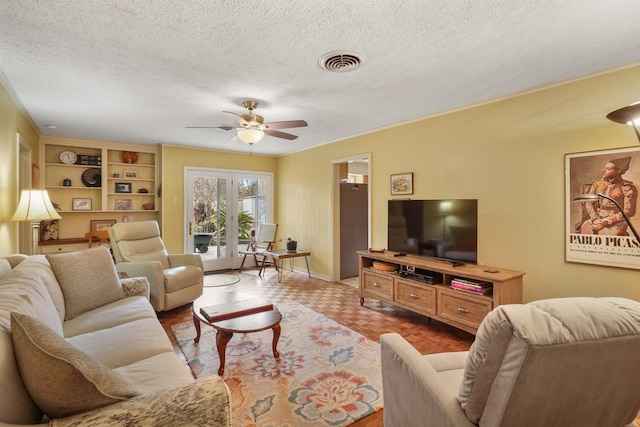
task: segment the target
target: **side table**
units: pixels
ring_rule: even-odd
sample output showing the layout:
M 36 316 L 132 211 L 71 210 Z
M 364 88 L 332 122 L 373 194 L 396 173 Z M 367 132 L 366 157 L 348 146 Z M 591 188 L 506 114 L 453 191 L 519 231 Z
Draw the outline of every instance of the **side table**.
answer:
M 259 274 L 263 272 L 266 257 L 269 256 L 273 259 L 276 269 L 278 273 L 278 282 L 281 282 L 282 274 L 283 263 L 285 259 L 289 259 L 291 264 L 290 265 L 290 270 L 293 271 L 292 263 L 294 258 L 300 257 L 304 257 L 309 278 L 310 276 L 310 271 L 307 257 L 311 255 L 310 251 L 302 250 L 291 251 L 283 250 L 277 250 L 275 251 L 267 251 L 263 254 L 267 255 L 263 258 L 261 268 Z

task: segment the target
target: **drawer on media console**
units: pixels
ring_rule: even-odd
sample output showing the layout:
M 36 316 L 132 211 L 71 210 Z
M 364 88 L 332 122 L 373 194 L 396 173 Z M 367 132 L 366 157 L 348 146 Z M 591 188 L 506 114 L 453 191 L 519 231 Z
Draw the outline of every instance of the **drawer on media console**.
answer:
M 362 282 L 363 289 L 373 294 L 377 294 L 380 296 L 385 297 L 391 299 L 393 296 L 393 277 L 381 274 L 374 273 L 369 271 L 364 270 L 362 271 L 363 277 L 363 284 Z
M 477 328 L 485 317 L 492 309 L 492 301 L 490 297 L 478 295 L 468 294 L 463 291 L 448 289 L 438 289 L 438 314 L 443 318 L 461 323 L 465 325 Z
M 421 285 L 408 280 L 396 279 L 394 300 L 418 312 L 425 314 L 436 314 L 436 292 L 434 287 L 430 285 Z

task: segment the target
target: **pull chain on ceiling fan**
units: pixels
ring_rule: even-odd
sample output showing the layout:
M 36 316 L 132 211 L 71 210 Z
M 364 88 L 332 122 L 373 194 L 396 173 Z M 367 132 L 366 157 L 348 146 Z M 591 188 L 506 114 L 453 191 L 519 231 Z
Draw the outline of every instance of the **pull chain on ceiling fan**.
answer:
M 263 140 L 265 134 L 274 137 L 290 140 L 295 140 L 298 136 L 288 133 L 279 131 L 275 129 L 283 129 L 309 126 L 305 120 L 280 121 L 265 123 L 263 117 L 253 113 L 253 110 L 258 107 L 259 103 L 255 101 L 248 100 L 243 102 L 243 106 L 249 110 L 248 114 L 239 115 L 232 112 L 224 111 L 230 118 L 237 122 L 239 126 L 235 127 L 236 133 L 230 141 L 239 140 L 251 146 Z M 207 126 L 209 127 L 190 126 L 186 128 L 216 128 L 226 130 L 234 129 L 234 126 L 226 125 Z

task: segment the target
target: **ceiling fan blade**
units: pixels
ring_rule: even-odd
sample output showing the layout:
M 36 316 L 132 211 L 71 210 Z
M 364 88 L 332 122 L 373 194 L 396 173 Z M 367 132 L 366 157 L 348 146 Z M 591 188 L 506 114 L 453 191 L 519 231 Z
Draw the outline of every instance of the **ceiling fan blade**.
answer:
M 238 135 L 237 134 L 237 133 L 233 135 L 229 140 L 230 142 L 239 141 L 240 141 L 240 139 Z
M 285 139 L 289 140 L 293 140 L 298 138 L 298 136 L 283 132 L 282 132 L 275 130 L 270 129 L 266 129 L 265 128 L 264 133 L 271 136 Z
M 216 125 L 214 126 L 186 126 L 186 128 L 190 128 L 209 129 L 215 128 L 217 129 L 221 129 L 226 131 L 234 129 L 234 127 L 233 126 L 225 125 Z
M 237 114 L 232 112 L 224 111 L 222 111 L 226 114 L 231 118 L 236 121 L 241 125 L 246 126 L 250 126 L 249 122 L 248 122 L 243 118 Z
M 293 120 L 291 121 L 281 121 L 266 123 L 265 125 L 269 127 L 267 128 L 274 129 L 282 129 L 289 128 L 304 127 L 309 126 L 307 122 L 303 120 Z

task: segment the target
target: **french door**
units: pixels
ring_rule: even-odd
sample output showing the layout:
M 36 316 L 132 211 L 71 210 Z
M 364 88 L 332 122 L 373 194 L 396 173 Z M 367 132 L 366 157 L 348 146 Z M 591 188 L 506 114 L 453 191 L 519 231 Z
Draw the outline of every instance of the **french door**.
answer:
M 253 232 L 261 222 L 273 222 L 273 179 L 272 174 L 257 173 L 241 171 L 194 168 L 186 167 L 185 172 L 185 219 L 187 232 L 185 238 L 185 253 L 194 253 L 201 256 L 206 271 L 239 268 L 241 259 L 238 255 L 238 249 L 245 249 Z

